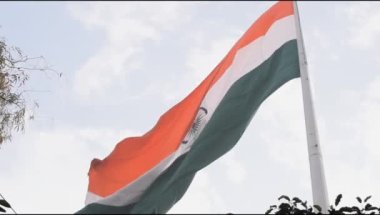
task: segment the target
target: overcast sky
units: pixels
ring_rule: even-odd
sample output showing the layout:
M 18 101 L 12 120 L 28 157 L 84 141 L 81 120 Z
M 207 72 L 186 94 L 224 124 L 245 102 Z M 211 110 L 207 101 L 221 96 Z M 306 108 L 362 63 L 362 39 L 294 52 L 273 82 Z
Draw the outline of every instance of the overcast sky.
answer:
M 118 141 L 129 136 L 143 134 L 152 128 L 162 114 L 182 99 L 208 75 L 237 40 L 257 18 L 276 2 L 60 2 L 0 2 L 0 36 L 6 39 L 7 44 L 17 46 L 30 56 L 44 56 L 53 69 L 64 74 L 61 79 L 53 74 L 33 73 L 29 88 L 28 99 L 35 98 L 41 106 L 35 112 L 35 120 L 27 122 L 25 134 L 17 134 L 11 143 L 4 143 L 0 150 L 0 192 L 13 206 L 17 213 L 74 213 L 83 207 L 88 183 L 87 174 L 91 160 L 96 157 L 101 159 L 108 155 Z M 380 57 L 380 2 L 300 2 L 299 7 L 311 79 L 330 202 L 339 194 L 343 194 L 343 204 L 352 204 L 356 196 L 373 195 L 372 203 L 380 204 Z M 237 145 L 225 155 L 198 173 L 186 194 L 169 212 L 180 213 L 264 213 L 283 193 L 312 202 L 311 186 L 307 152 L 300 78 L 287 83 L 264 102 Z

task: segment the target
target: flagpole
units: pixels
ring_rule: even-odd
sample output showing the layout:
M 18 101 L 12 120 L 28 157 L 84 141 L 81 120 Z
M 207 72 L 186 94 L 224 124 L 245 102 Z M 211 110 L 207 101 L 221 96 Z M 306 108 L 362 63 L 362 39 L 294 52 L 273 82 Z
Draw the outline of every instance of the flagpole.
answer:
M 295 16 L 296 26 L 298 53 L 299 55 L 300 71 L 303 99 L 306 129 L 310 170 L 312 187 L 313 201 L 314 205 L 319 205 L 322 209 L 322 213 L 326 213 L 329 206 L 328 194 L 327 189 L 324 171 L 322 156 L 318 137 L 318 133 L 311 91 L 306 55 L 304 47 L 304 42 L 303 40 L 297 3 L 295 0 L 293 3 Z

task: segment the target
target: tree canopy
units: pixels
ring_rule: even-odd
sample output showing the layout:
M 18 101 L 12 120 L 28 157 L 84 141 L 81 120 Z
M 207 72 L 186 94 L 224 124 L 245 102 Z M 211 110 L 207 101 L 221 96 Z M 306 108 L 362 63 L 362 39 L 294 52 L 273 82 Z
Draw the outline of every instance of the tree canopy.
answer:
M 26 114 L 28 110 L 33 110 L 34 108 L 38 108 L 38 103 L 33 100 L 31 102 L 26 100 L 25 85 L 28 81 L 32 72 L 39 71 L 53 71 L 45 63 L 36 65 L 32 63 L 37 61 L 34 60 L 43 60 L 43 57 L 35 57 L 33 58 L 29 57 L 22 52 L 20 48 L 7 45 L 4 39 L 0 39 L 0 145 L 6 141 L 10 141 L 14 132 L 24 131 L 25 119 L 33 119 L 33 114 Z M 60 77 L 62 75 L 57 73 Z

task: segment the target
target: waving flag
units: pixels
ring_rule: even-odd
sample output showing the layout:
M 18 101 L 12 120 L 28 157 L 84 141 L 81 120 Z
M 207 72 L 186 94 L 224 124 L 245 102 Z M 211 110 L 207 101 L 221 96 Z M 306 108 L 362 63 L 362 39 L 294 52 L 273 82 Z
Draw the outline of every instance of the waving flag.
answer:
M 118 143 L 112 153 L 103 160 L 94 159 L 89 170 L 89 184 L 85 207 L 76 213 L 165 213 L 184 195 L 197 171 L 210 164 L 228 151 L 237 143 L 256 111 L 264 100 L 283 84 L 300 75 L 298 58 L 294 11 L 292 2 L 278 2 L 261 16 L 236 43 L 224 58 L 206 78 L 185 98 L 161 116 L 156 125 L 143 136 L 127 138 Z

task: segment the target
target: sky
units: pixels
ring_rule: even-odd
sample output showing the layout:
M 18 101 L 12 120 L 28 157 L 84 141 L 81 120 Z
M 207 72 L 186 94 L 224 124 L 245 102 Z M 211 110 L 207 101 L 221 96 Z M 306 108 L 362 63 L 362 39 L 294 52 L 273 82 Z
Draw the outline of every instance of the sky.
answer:
M 0 2 L 0 36 L 10 45 L 18 46 L 29 56 L 43 56 L 51 68 L 64 75 L 60 78 L 54 73 L 34 72 L 27 86 L 29 100 L 36 99 L 40 107 L 33 111 L 36 119 L 26 122 L 26 132 L 16 134 L 12 141 L 2 145 L 0 151 L 0 193 L 10 202 L 17 213 L 73 213 L 83 208 L 88 182 L 87 174 L 91 160 L 96 157 L 102 159 L 110 153 L 117 142 L 126 137 L 143 134 L 153 127 L 161 115 L 187 95 L 211 72 L 232 46 L 256 19 L 275 2 Z M 343 193 L 342 204 L 354 204 L 356 196 L 365 197 L 372 194 L 372 204 L 380 204 L 380 106 L 380 59 L 378 53 L 380 43 L 380 2 L 299 2 L 299 10 L 307 57 L 330 203 L 338 194 Z M 287 83 L 269 97 L 261 106 L 238 143 L 233 149 L 198 173 L 185 195 L 168 213 L 264 213 L 283 194 L 312 202 L 312 198 L 300 78 Z

